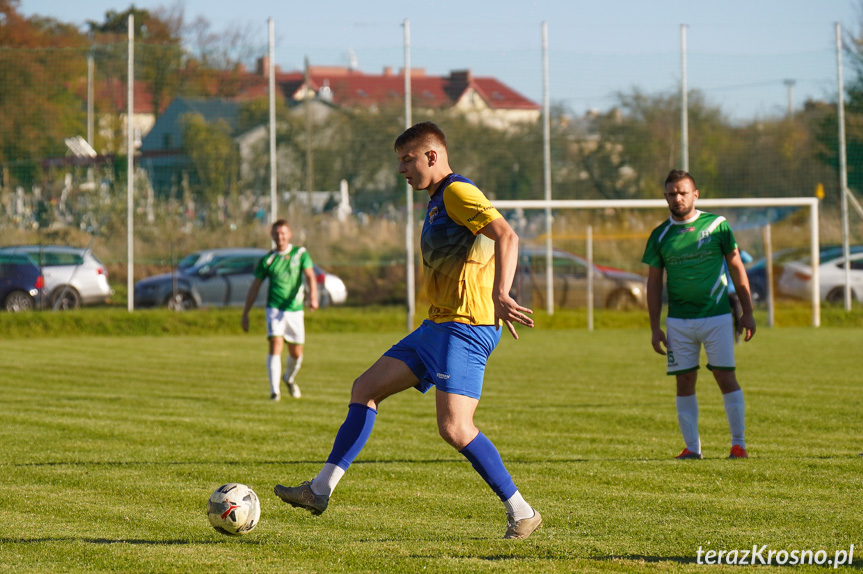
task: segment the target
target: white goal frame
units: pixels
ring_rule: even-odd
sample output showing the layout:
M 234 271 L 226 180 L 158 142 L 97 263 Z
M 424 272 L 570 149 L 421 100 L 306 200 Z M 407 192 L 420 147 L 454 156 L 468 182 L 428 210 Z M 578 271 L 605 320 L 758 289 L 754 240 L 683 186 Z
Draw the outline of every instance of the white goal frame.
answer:
M 820 324 L 819 225 L 819 200 L 815 197 L 793 197 L 789 198 L 741 198 L 697 199 L 696 204 L 697 208 L 726 207 L 781 207 L 796 206 L 809 208 L 810 222 L 810 246 L 812 266 L 812 326 L 819 328 Z M 634 199 L 630 200 L 505 200 L 491 201 L 496 209 L 543 209 L 548 211 L 556 209 L 667 209 L 667 202 L 662 199 Z M 547 230 L 548 235 L 547 252 L 548 263 L 545 270 L 549 276 L 547 282 L 548 288 L 547 299 L 548 313 L 553 313 L 551 246 L 552 229 Z

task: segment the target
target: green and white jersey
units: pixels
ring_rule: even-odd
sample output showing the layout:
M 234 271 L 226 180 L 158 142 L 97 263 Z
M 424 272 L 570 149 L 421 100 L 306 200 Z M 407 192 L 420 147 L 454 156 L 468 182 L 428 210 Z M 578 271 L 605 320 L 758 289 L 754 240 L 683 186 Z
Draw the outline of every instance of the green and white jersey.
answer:
M 686 319 L 711 317 L 730 313 L 726 286 L 727 282 L 723 264 L 726 255 L 732 252 L 737 246 L 732 230 L 724 217 L 697 210 L 695 216 L 686 221 L 676 221 L 671 218 L 653 230 L 648 240 L 642 262 L 654 267 L 666 269 L 668 301 L 668 317 Z
M 254 276 L 259 279 L 269 278 L 269 285 L 267 299 L 267 307 L 279 309 L 285 311 L 298 311 L 303 310 L 305 293 L 304 294 L 303 270 L 314 266 L 306 248 L 290 245 L 285 253 L 271 251 L 259 261 L 254 271 Z

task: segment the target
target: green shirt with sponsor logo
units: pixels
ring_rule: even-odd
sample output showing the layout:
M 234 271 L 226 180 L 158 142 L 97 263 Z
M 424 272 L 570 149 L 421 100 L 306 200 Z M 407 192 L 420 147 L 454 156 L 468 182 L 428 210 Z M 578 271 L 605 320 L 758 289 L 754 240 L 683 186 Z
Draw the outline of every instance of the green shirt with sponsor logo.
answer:
M 291 245 L 285 252 L 269 251 L 258 263 L 254 271 L 254 276 L 261 280 L 269 278 L 269 284 L 267 298 L 267 307 L 279 309 L 285 311 L 296 311 L 303 310 L 305 294 L 304 290 L 303 275 L 304 270 L 313 266 L 310 256 L 305 248 Z
M 730 313 L 726 286 L 727 282 L 723 264 L 726 255 L 732 252 L 737 246 L 732 230 L 724 217 L 705 212 L 697 211 L 695 216 L 686 221 L 676 221 L 671 217 L 652 231 L 647 243 L 642 262 L 657 268 L 664 268 L 666 273 L 668 300 L 668 317 L 685 319 L 711 317 Z

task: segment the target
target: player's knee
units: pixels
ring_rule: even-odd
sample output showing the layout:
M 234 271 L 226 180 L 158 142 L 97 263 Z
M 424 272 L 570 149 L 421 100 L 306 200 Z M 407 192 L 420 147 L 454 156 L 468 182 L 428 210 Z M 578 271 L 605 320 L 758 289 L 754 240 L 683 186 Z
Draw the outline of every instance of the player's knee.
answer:
M 458 424 L 452 421 L 446 422 L 439 422 L 438 427 L 439 434 L 443 440 L 458 450 L 460 450 L 467 446 L 476 435 L 476 429 L 471 425 Z
M 379 392 L 375 386 L 368 378 L 361 375 L 361 376 L 354 380 L 351 393 L 351 403 L 359 403 L 369 406 L 373 408 L 377 408 L 377 404 L 383 397 L 379 396 Z
M 687 396 L 695 394 L 696 383 L 697 379 L 697 372 L 691 372 L 678 375 L 676 376 L 677 396 Z
M 353 381 L 351 393 L 351 402 L 355 402 L 364 403 L 368 398 L 365 387 L 362 381 L 362 376 Z
M 714 377 L 723 394 L 734 392 L 741 389 L 736 377 L 736 375 L 734 371 L 714 371 Z

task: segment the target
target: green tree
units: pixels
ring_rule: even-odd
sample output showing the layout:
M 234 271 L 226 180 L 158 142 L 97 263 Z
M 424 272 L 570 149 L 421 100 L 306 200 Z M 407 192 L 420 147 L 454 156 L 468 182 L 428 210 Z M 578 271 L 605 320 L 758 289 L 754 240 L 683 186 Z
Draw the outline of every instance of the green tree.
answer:
M 220 200 L 236 194 L 239 169 L 239 154 L 229 126 L 224 120 L 209 123 L 199 114 L 187 114 L 182 117 L 183 129 L 183 152 L 190 160 L 196 176 L 193 186 L 193 191 L 205 203 L 213 206 Z

